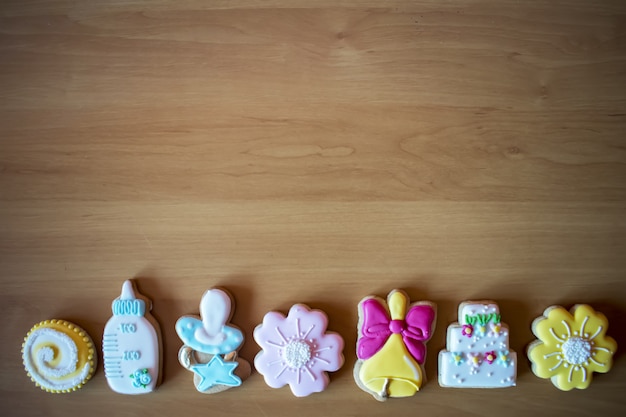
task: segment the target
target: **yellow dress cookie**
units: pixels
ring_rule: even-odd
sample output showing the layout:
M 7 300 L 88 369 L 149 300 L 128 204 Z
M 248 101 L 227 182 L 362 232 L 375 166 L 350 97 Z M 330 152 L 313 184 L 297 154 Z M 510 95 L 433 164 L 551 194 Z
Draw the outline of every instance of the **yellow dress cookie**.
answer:
M 429 302 L 409 303 L 408 295 L 399 290 L 392 290 L 388 296 L 387 302 L 376 297 L 367 297 L 359 303 L 359 339 L 357 343 L 357 361 L 354 371 L 355 380 L 360 388 L 374 396 L 379 402 L 390 398 L 412 397 L 420 388 L 424 379 L 423 365 L 426 354 L 426 343 L 430 338 L 434 330 L 436 311 L 435 305 Z
M 381 396 L 396 397 L 406 397 L 414 395 L 420 388 L 423 378 L 422 370 L 418 363 L 413 359 L 405 347 L 400 335 L 392 334 L 383 348 L 370 359 L 362 363 L 358 377 L 368 389 L 376 393 L 381 393 Z
M 532 329 L 538 339 L 531 343 L 526 351 L 532 364 L 532 372 L 540 378 L 550 378 L 553 384 L 561 390 L 584 389 L 590 385 L 593 372 L 607 373 L 612 365 L 612 358 L 617 348 L 617 344 L 614 339 L 606 335 L 609 320 L 601 313 L 597 312 L 591 307 L 587 305 L 575 305 L 570 312 L 559 306 L 552 306 L 545 310 L 544 314 L 533 322 Z
M 48 392 L 61 393 L 74 391 L 82 387 L 91 377 L 95 371 L 97 358 L 92 340 L 84 330 L 72 323 L 62 320 L 45 320 L 35 325 L 26 336 L 22 348 L 22 355 L 25 368 L 30 378 L 42 389 Z

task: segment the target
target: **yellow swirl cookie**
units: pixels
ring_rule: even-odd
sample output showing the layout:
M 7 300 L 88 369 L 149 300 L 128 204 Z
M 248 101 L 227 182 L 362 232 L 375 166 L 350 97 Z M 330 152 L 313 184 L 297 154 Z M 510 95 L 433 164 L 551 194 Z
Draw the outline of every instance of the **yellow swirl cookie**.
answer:
M 93 342 L 89 335 L 82 329 L 74 324 L 63 320 L 46 320 L 34 325 L 25 338 L 22 347 L 23 362 L 29 377 L 42 389 L 48 392 L 59 393 L 72 392 L 82 387 L 91 377 L 95 371 L 97 358 Z

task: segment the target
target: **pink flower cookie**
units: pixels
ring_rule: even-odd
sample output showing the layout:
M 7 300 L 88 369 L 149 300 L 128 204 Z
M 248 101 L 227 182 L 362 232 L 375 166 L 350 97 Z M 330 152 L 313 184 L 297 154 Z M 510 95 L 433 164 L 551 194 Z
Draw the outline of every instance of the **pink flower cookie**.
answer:
M 288 384 L 295 396 L 302 397 L 325 390 L 329 382 L 327 372 L 337 371 L 344 363 L 343 351 L 344 341 L 339 334 L 332 332 L 326 332 L 328 321 L 326 314 L 319 310 L 311 310 L 307 305 L 297 304 L 291 308 L 287 317 L 277 312 L 270 312 L 265 315 L 263 322 L 254 329 L 254 339 L 262 349 L 255 358 L 254 363 L 259 373 L 263 375 L 266 383 L 273 388 L 280 388 Z

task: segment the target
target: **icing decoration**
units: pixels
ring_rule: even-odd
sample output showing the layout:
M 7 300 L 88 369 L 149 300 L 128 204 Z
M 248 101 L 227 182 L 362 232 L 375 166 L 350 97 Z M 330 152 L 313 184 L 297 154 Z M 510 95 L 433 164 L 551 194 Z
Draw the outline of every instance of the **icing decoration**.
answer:
M 344 342 L 339 334 L 332 332 L 326 332 L 328 321 L 326 314 L 319 310 L 311 310 L 307 305 L 297 304 L 291 307 L 287 317 L 277 312 L 269 312 L 264 316 L 263 323 L 257 326 L 254 331 L 254 339 L 262 349 L 255 358 L 254 363 L 256 368 L 264 377 L 266 384 L 273 388 L 280 388 L 288 384 L 293 394 L 298 397 L 304 397 L 316 392 L 321 392 L 327 387 L 329 380 L 327 373 L 340 369 L 344 362 L 343 352 Z
M 357 354 L 360 359 L 368 359 L 381 349 L 391 334 L 400 334 L 408 351 L 418 363 L 423 364 L 426 352 L 424 341 L 430 339 L 430 325 L 434 316 L 434 311 L 430 305 L 416 305 L 409 310 L 404 319 L 397 319 L 391 320 L 385 307 L 374 299 L 369 299 L 362 302 L 363 319 L 362 336 L 358 339 Z
M 516 352 L 509 352 L 509 338 L 508 327 L 502 322 L 497 304 L 491 301 L 481 301 L 479 302 L 463 302 L 459 307 L 458 322 L 450 325 L 447 330 L 447 343 L 446 350 L 442 350 L 439 354 L 439 384 L 444 387 L 475 388 L 497 388 L 514 386 L 516 378 Z M 466 356 L 463 361 L 456 360 L 460 356 Z
M 501 322 L 501 316 L 499 313 L 479 314 L 481 313 L 473 315 L 469 314 L 464 314 L 465 322 L 472 325 L 476 324 L 484 326 L 490 322 L 497 324 Z
M 617 344 L 614 339 L 606 335 L 609 320 L 601 313 L 596 311 L 588 305 L 575 305 L 570 312 L 559 306 L 552 306 L 545 310 L 544 314 L 535 320 L 532 327 L 533 332 L 538 339 L 531 343 L 527 350 L 528 356 L 532 364 L 533 373 L 541 378 L 550 378 L 552 383 L 558 388 L 565 391 L 588 388 L 592 380 L 593 372 L 607 373 L 612 365 L 612 358 L 617 348 Z
M 426 354 L 426 343 L 433 334 L 436 315 L 435 304 L 428 302 L 421 302 L 408 305 L 408 296 L 400 290 L 394 290 L 389 293 L 387 301 L 374 297 L 367 297 L 359 303 L 359 338 L 357 342 L 357 354 L 358 360 L 353 373 L 358 386 L 375 397 L 378 401 L 383 401 L 390 397 L 405 397 L 414 395 L 420 388 L 424 379 L 423 365 Z
M 502 326 L 500 322 L 496 323 L 490 323 L 490 330 L 489 334 L 496 337 L 499 336 L 502 329 Z
M 481 337 L 485 336 L 487 329 L 487 328 L 484 324 L 480 324 L 475 327 L 475 334 L 477 337 Z
M 161 344 L 160 331 L 158 324 L 146 309 L 146 300 L 137 297 L 131 280 L 126 280 L 122 286 L 121 295 L 112 302 L 112 311 L 113 315 L 106 324 L 103 337 L 103 352 L 105 376 L 109 386 L 113 391 L 123 394 L 142 394 L 154 391 L 159 381 L 161 362 Z
M 476 368 L 481 365 L 482 361 L 480 353 L 467 353 L 468 359 L 468 363 L 474 368 Z
M 225 354 L 235 350 L 243 343 L 243 333 L 237 328 L 225 325 L 231 313 L 231 300 L 229 295 L 218 289 L 214 289 L 206 292 L 201 301 L 200 306 L 200 312 L 202 319 L 186 316 L 179 319 L 176 324 L 176 332 L 183 342 L 186 345 L 197 351 L 215 355 L 220 354 Z
M 200 318 L 189 316 L 183 316 L 177 321 L 175 326 L 177 334 L 184 344 L 179 353 L 179 361 L 182 366 L 194 373 L 194 385 L 199 392 L 206 393 L 213 393 L 242 385 L 242 378 L 234 373 L 239 372 L 246 377 L 249 373 L 250 367 L 246 361 L 237 357 L 237 351 L 243 342 L 243 333 L 237 328 L 227 324 L 232 313 L 232 303 L 230 295 L 221 289 L 209 289 L 203 296 L 200 303 Z M 238 368 L 243 364 L 243 368 Z
M 510 354 L 508 350 L 504 350 L 506 351 L 501 351 L 497 353 L 498 358 L 496 363 L 506 367 L 507 367 L 511 365 L 511 360 L 510 362 L 509 356 Z
M 454 363 L 456 365 L 461 365 L 464 361 L 464 357 L 463 353 L 459 352 L 455 352 L 451 354 L 452 363 Z
M 205 391 L 216 385 L 226 385 L 234 387 L 242 384 L 241 379 L 233 373 L 237 366 L 237 362 L 224 362 L 220 356 L 216 355 L 208 363 L 192 365 L 191 370 L 200 376 L 201 380 L 197 388 L 200 392 Z
M 45 320 L 35 325 L 29 332 L 25 338 L 22 347 L 22 356 L 24 365 L 29 377 L 42 389 L 48 392 L 63 393 L 74 391 L 82 387 L 92 376 L 95 371 L 97 358 L 92 340 L 84 330 L 72 323 L 62 320 Z
M 146 388 L 151 383 L 152 379 L 151 374 L 150 376 L 149 371 L 146 367 L 135 372 L 129 376 L 133 379 L 133 386 L 137 388 Z

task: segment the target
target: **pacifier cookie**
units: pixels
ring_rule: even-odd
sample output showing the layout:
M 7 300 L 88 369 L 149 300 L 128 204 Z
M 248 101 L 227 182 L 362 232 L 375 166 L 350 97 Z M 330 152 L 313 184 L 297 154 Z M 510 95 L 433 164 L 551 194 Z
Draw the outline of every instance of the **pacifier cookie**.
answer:
M 407 294 L 400 290 L 394 290 L 389 293 L 386 303 L 382 298 L 370 296 L 363 299 L 358 306 L 359 316 L 357 350 L 357 360 L 354 370 L 354 377 L 357 385 L 380 401 L 384 401 L 390 398 L 412 397 L 421 387 L 425 379 L 423 366 L 426 356 L 426 343 L 431 337 L 434 331 L 436 316 L 436 304 L 427 301 L 423 301 L 410 304 Z
M 601 313 L 596 311 L 588 305 L 575 305 L 569 312 L 561 306 L 552 306 L 547 308 L 542 315 L 533 321 L 532 330 L 537 339 L 527 347 L 528 357 L 532 364 L 532 370 L 534 374 L 541 378 L 549 379 L 559 390 L 586 389 L 592 381 L 593 372 L 606 373 L 612 368 L 613 356 L 617 349 L 617 344 L 614 339 L 606 335 L 609 320 Z
M 176 332 L 184 344 L 179 351 L 178 359 L 181 365 L 194 373 L 194 385 L 199 392 L 208 394 L 220 392 L 240 385 L 251 374 L 251 366 L 246 360 L 239 358 L 237 352 L 244 340 L 242 331 L 228 323 L 233 313 L 231 296 L 225 291 L 216 288 L 206 291 L 201 300 L 200 307 L 200 318 L 193 316 L 183 316 L 176 323 Z
M 92 376 L 96 368 L 97 357 L 92 339 L 83 329 L 69 321 L 52 319 L 43 321 L 35 325 L 28 333 L 22 346 L 22 355 L 24 365 L 29 377 L 43 390 L 54 393 L 63 393 L 75 391 L 83 386 Z

